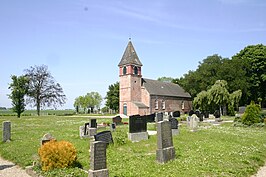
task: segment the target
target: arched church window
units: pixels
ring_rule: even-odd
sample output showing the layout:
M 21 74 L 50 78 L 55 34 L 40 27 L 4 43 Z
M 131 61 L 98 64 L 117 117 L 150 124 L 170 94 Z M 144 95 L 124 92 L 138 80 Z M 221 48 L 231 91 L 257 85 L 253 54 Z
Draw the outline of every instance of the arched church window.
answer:
M 155 109 L 158 109 L 158 100 L 156 98 L 155 103 Z
M 127 67 L 125 65 L 123 68 L 123 75 L 126 75 L 127 71 Z
M 181 104 L 181 109 L 184 110 L 185 109 L 185 105 L 183 100 Z
M 134 66 L 134 74 L 137 75 L 138 73 L 138 67 Z
M 162 100 L 162 108 L 164 111 L 165 107 L 165 100 Z

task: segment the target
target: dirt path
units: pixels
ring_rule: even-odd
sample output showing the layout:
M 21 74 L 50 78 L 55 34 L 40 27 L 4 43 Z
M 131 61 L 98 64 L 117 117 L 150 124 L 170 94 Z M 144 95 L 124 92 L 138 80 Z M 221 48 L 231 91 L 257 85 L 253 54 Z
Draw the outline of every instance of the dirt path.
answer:
M 28 175 L 25 170 L 22 169 L 18 166 L 13 163 L 3 159 L 3 158 L 0 157 L 0 177 L 32 177 Z

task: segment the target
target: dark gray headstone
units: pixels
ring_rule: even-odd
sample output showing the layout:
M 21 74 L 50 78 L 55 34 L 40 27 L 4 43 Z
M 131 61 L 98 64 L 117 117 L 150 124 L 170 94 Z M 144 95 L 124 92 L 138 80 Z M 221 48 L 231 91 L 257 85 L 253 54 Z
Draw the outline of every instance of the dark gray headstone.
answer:
M 122 124 L 122 118 L 119 116 L 115 116 L 117 117 L 112 118 L 113 124 L 114 122 L 117 126 L 118 125 Z
M 6 142 L 11 140 L 11 122 L 9 121 L 4 121 L 3 124 L 3 142 Z
M 171 124 L 171 129 L 178 129 L 178 120 L 176 118 L 173 118 L 169 119 L 169 120 Z
M 217 109 L 214 113 L 215 118 L 220 118 L 221 117 L 219 109 L 218 111 Z
M 91 142 L 90 147 L 90 164 L 89 177 L 108 177 L 108 172 L 106 160 L 106 143 L 99 141 L 93 141 L 95 142 Z
M 156 113 L 156 121 L 159 122 L 159 121 L 163 121 L 163 113 L 161 111 L 160 113 Z
M 172 135 L 171 127 L 171 123 L 168 121 L 162 121 L 157 123 L 157 143 L 158 149 L 161 149 L 173 146 Z
M 147 122 L 155 122 L 155 114 L 149 114 L 151 115 L 146 115 L 146 118 Z
M 91 119 L 90 122 L 90 128 L 97 128 L 97 124 L 96 119 Z
M 173 113 L 173 117 L 180 117 L 180 111 L 176 111 L 174 112 Z
M 116 124 L 114 123 L 113 122 L 110 126 L 110 130 L 113 131 L 116 129 Z
M 172 136 L 171 123 L 168 121 L 161 121 L 157 123 L 157 143 L 156 158 L 159 163 L 166 163 L 166 162 L 175 158 L 175 150 L 173 146 Z
M 94 134 L 95 141 L 100 141 L 104 142 L 108 144 L 113 143 L 113 140 L 111 131 L 104 131 L 99 133 L 98 132 L 95 136 Z
M 145 116 L 141 116 L 137 115 L 139 116 L 130 116 L 129 119 L 129 133 L 131 133 L 146 132 L 147 130 L 147 123 L 146 118 Z
M 192 116 L 194 113 L 193 109 L 192 111 L 191 109 L 188 114 L 190 115 L 188 116 Z
M 239 114 L 243 114 L 245 111 L 246 107 L 245 106 L 241 106 L 240 108 L 239 106 Z

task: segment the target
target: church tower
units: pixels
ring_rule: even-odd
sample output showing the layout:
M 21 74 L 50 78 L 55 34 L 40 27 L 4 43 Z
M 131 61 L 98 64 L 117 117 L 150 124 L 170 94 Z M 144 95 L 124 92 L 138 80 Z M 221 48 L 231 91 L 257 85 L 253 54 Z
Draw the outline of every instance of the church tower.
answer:
M 119 109 L 119 113 L 122 114 L 127 115 L 131 115 L 138 114 L 138 110 L 136 108 L 135 104 L 140 103 L 141 101 L 141 83 L 142 79 L 141 70 L 142 64 L 139 59 L 131 41 L 129 41 L 121 60 L 119 64 L 118 63 L 119 69 L 120 85 Z

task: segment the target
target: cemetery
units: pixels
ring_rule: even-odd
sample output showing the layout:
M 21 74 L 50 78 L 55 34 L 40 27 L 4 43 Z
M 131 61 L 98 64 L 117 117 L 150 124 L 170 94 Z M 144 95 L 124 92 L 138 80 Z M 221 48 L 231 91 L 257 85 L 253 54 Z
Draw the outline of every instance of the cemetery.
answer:
M 11 116 L 7 117 L 0 117 L 1 123 L 0 131 L 3 136 L 0 145 L 0 155 L 4 158 L 12 161 L 24 168 L 34 164 L 33 170 L 38 173 L 44 176 L 65 176 L 69 174 L 76 176 L 171 176 L 250 176 L 256 173 L 260 166 L 264 165 L 266 158 L 266 151 L 265 140 L 266 132 L 264 127 L 256 127 L 234 126 L 234 117 L 223 116 L 219 122 L 213 114 L 208 118 L 203 117 L 203 121 L 195 114 L 191 112 L 191 114 L 181 115 L 178 113 L 170 114 L 160 113 L 150 116 L 141 116 L 137 115 L 127 118 L 121 118 L 114 116 L 114 118 L 95 118 L 72 116 L 43 116 L 39 117 L 31 116 L 27 116 L 20 119 Z M 40 161 L 38 150 L 43 142 L 45 145 L 50 139 L 58 141 L 66 141 L 71 143 L 75 148 L 77 153 L 76 166 L 60 169 L 56 169 L 46 172 L 41 170 Z M 128 135 L 136 133 L 134 138 L 139 138 L 139 132 L 141 138 L 136 141 Z M 109 126 L 104 123 L 110 122 Z

